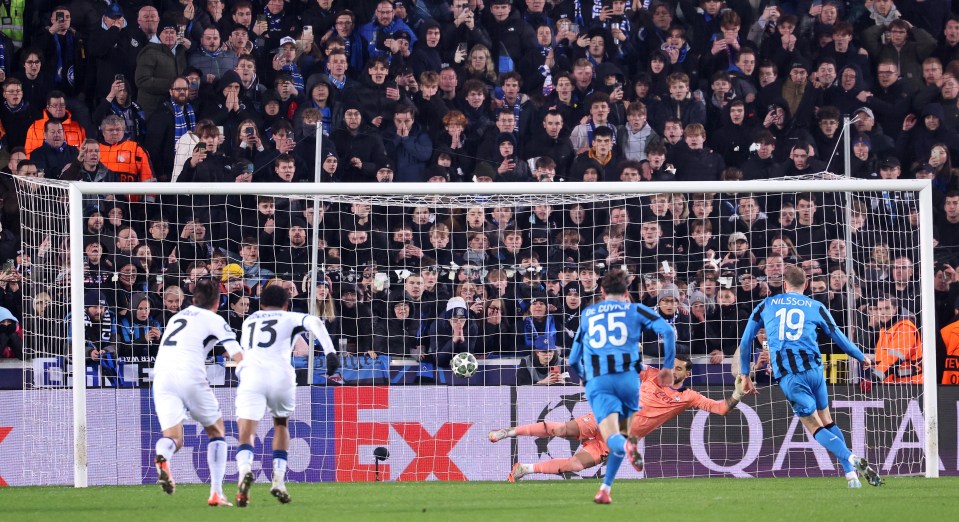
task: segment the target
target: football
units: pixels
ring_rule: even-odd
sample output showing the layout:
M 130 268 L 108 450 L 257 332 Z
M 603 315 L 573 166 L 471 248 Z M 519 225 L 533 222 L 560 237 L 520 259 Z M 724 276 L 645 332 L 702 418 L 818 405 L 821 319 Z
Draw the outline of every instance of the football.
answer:
M 468 378 L 474 375 L 478 367 L 478 363 L 475 357 L 471 353 L 463 352 L 455 355 L 451 361 L 451 369 L 454 374 L 460 377 Z

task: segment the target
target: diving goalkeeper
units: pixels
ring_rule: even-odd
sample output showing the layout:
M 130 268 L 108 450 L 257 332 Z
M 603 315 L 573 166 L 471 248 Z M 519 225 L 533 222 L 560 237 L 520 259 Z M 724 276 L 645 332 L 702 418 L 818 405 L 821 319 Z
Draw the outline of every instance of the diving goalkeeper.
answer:
M 724 416 L 736 406 L 742 397 L 741 380 L 737 379 L 736 389 L 731 396 L 724 400 L 713 400 L 682 386 L 690 374 L 692 363 L 687 355 L 678 355 L 675 359 L 671 386 L 663 387 L 657 383 L 658 368 L 647 367 L 639 374 L 641 383 L 640 399 L 641 409 L 635 413 L 629 435 L 637 438 L 634 443 L 680 413 L 691 408 L 697 408 Z M 516 463 L 507 479 L 511 482 L 531 473 L 558 474 L 581 471 L 603 463 L 610 451 L 600 435 L 594 414 L 588 414 L 566 422 L 543 422 L 491 431 L 488 436 L 492 443 L 508 437 L 526 436 L 537 437 L 558 437 L 583 441 L 581 448 L 572 457 L 554 459 L 533 464 Z M 637 452 L 628 452 L 626 456 L 638 471 L 642 471 L 642 459 Z

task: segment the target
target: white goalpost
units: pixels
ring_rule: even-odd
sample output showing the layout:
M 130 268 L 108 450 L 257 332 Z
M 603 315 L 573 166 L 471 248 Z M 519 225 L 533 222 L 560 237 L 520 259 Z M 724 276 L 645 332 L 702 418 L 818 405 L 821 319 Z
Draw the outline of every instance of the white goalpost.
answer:
M 722 182 L 411 184 L 182 184 L 70 183 L 32 178 L 18 179 L 24 250 L 34 257 L 24 304 L 24 386 L 14 399 L 0 393 L 0 405 L 17 403 L 23 469 L 15 484 L 147 484 L 156 478 L 149 455 L 158 434 L 150 397 L 148 356 L 90 363 L 91 299 L 106 299 L 108 308 L 126 310 L 113 318 L 118 331 L 138 331 L 134 301 L 146 294 L 154 317 L 161 317 L 166 298 L 188 302 L 191 271 L 203 268 L 224 280 L 224 315 L 255 303 L 256 287 L 272 281 L 292 287 L 305 311 L 324 316 L 323 290 L 337 309 L 338 347 L 345 362 L 342 384 L 327 381 L 321 356 L 298 365 L 298 406 L 291 425 L 291 481 L 427 480 L 502 480 L 514 462 L 569 456 L 580 444 L 553 438 L 488 443 L 486 432 L 509 425 L 569 420 L 588 411 L 575 376 L 557 387 L 517 384 L 515 367 L 549 323 L 559 345 L 582 305 L 566 302 L 570 283 L 585 297 L 592 291 L 588 279 L 615 265 L 634 273 L 633 296 L 652 305 L 675 287 L 681 302 L 675 327 L 689 329 L 685 349 L 696 367 L 690 387 L 716 399 L 731 392 L 735 333 L 752 304 L 743 298 L 775 287 L 773 243 L 791 243 L 796 257 L 782 260 L 820 268 L 811 280 L 828 285 L 821 299 L 849 305 L 832 311 L 853 341 L 871 355 L 880 333 L 874 303 L 891 292 L 921 334 L 922 381 L 888 384 L 834 352 L 824 356 L 833 412 L 855 454 L 865 454 L 883 474 L 939 476 L 932 184 L 927 180 L 853 180 L 822 173 L 805 179 Z M 684 412 L 644 441 L 647 469 L 642 476 L 624 468 L 620 476 L 637 478 L 701 476 L 842 476 L 838 467 L 798 424 L 777 386 L 766 378 L 759 398 L 749 398 L 726 417 Z M 463 296 L 469 319 L 466 345 L 481 356 L 479 372 L 468 380 L 452 375 L 436 344 L 455 297 Z M 854 225 L 862 208 L 883 204 L 881 194 L 910 193 L 912 216 L 896 216 L 891 226 Z M 227 421 L 228 441 L 235 444 L 232 370 L 213 358 L 208 371 Z M 137 253 L 121 257 L 120 231 L 131 226 L 145 244 L 175 251 L 151 252 L 159 271 L 144 270 Z M 177 457 L 175 474 L 182 483 L 208 480 L 201 446 L 187 442 L 194 459 Z M 741 198 L 751 194 L 768 220 L 763 231 L 739 228 Z M 497 353 L 484 331 L 502 331 L 491 310 L 510 309 L 511 347 Z M 243 271 L 249 232 L 257 237 L 260 253 L 253 266 L 275 268 L 262 278 Z M 691 233 L 693 223 L 710 222 L 715 248 L 699 249 Z M 285 236 L 293 228 L 304 229 L 309 255 L 297 266 L 293 239 Z M 238 268 L 246 288 L 230 292 L 230 269 L 210 261 L 218 256 Z M 801 203 L 812 203 L 815 225 L 788 224 L 789 211 L 808 212 Z M 105 196 L 153 195 L 162 203 L 116 203 Z M 707 193 L 714 211 L 698 220 L 691 207 Z M 896 285 L 897 260 L 913 269 L 908 285 Z M 123 291 L 124 265 L 137 265 L 133 290 Z M 106 252 L 99 272 L 90 269 L 93 243 Z M 521 231 L 522 247 L 513 253 L 503 240 L 514 230 Z M 164 239 L 150 236 L 154 222 L 166 222 L 172 230 Z M 410 294 L 415 278 L 428 288 L 429 301 Z M 538 298 L 549 304 L 545 324 L 532 309 Z M 510 209 L 511 224 L 501 224 L 491 217 L 500 208 Z M 35 308 L 40 292 L 48 297 L 56 313 Z M 740 233 L 755 251 L 735 254 Z M 471 228 L 470 211 L 479 208 L 486 221 Z M 644 236 L 655 222 L 661 236 L 650 242 Z M 106 226 L 91 229 L 91 217 L 100 213 Z M 669 201 L 668 214 L 657 214 L 656 201 Z M 601 467 L 564 478 L 598 476 Z M 268 449 L 268 422 L 257 436 Z M 658 363 L 657 353 L 646 353 L 647 364 Z M 707 308 L 701 321 L 693 301 Z M 122 207 L 114 224 L 109 208 Z M 609 226 L 617 212 L 627 221 Z M 191 224 L 206 226 L 205 239 Z M 656 350 L 654 338 L 642 346 Z

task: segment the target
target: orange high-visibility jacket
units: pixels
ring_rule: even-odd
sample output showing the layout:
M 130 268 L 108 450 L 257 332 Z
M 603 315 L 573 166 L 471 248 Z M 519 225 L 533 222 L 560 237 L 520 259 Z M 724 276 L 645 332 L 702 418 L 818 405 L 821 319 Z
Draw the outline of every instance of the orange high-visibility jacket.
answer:
M 44 141 L 44 127 L 45 123 L 49 118 L 49 113 L 44 109 L 42 117 L 34 122 L 28 130 L 24 146 L 26 154 L 29 156 L 33 151 L 41 146 Z M 65 120 L 63 122 L 64 135 L 66 143 L 72 146 L 79 148 L 82 143 L 86 138 L 85 130 L 76 122 L 72 120 L 69 111 L 67 111 Z
M 897 322 L 888 328 L 883 328 L 880 333 L 876 348 L 876 361 L 875 372 L 881 377 L 883 383 L 922 383 L 923 377 L 922 359 L 923 355 L 921 337 L 915 324 L 910 319 L 904 319 Z
M 945 385 L 959 385 L 959 320 L 944 327 L 940 330 L 946 351 L 946 355 L 944 365 L 943 377 L 941 383 Z

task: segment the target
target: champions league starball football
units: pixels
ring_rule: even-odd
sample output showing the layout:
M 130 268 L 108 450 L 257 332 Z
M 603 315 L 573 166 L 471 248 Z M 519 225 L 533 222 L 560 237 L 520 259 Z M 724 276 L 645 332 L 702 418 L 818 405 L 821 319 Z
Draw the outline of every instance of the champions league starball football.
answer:
M 463 352 L 455 355 L 451 361 L 451 369 L 454 374 L 460 377 L 468 378 L 474 375 L 478 367 L 478 363 L 475 357 L 471 353 Z

